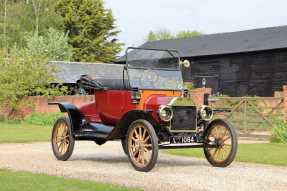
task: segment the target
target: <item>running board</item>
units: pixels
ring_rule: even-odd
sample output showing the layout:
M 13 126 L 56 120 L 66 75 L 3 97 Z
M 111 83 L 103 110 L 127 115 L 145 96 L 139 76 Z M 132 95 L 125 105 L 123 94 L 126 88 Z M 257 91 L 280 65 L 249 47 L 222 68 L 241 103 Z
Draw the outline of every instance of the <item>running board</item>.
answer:
M 161 144 L 159 145 L 159 149 L 178 149 L 183 148 L 181 149 L 186 148 L 202 148 L 203 146 L 203 144 L 201 143 L 195 143 L 191 144 Z
M 114 126 L 110 126 L 99 123 L 87 123 L 78 131 L 74 133 L 75 139 L 78 140 L 93 140 L 100 139 L 102 140 L 107 138 L 110 134 L 114 128 Z

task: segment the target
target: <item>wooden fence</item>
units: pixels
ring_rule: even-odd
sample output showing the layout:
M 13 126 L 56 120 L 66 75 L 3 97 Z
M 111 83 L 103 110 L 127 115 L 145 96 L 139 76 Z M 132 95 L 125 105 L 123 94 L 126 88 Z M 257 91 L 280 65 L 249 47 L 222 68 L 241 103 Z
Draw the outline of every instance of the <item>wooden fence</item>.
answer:
M 231 112 L 224 112 L 218 113 L 214 116 L 224 118 L 231 122 L 238 130 L 244 130 L 245 132 L 249 132 L 253 130 L 269 130 L 276 126 L 275 120 L 282 119 L 284 118 L 284 101 L 283 97 L 210 97 L 210 103 L 211 107 L 216 108 L 223 108 Z

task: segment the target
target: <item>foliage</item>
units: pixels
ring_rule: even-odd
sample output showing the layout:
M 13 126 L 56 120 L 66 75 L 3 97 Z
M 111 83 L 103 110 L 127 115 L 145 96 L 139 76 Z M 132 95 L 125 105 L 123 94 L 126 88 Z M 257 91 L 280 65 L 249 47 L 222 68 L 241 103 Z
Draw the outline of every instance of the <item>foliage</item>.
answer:
M 69 35 L 69 42 L 73 48 L 73 57 L 75 61 L 82 61 L 95 62 L 99 61 L 104 62 L 110 62 L 116 60 L 116 54 L 122 50 L 122 43 L 119 43 L 115 36 L 120 32 L 116 30 L 114 17 L 113 19 L 112 10 L 104 8 L 104 4 L 102 0 L 59 0 L 56 9 L 58 14 L 62 16 L 64 21 L 64 25 L 65 31 L 67 31 Z
M 162 30 L 159 30 L 155 32 L 151 31 L 152 32 L 149 32 L 147 39 L 147 41 L 165 40 L 174 38 L 173 34 L 169 31 L 164 29 L 160 29 Z
M 49 83 L 53 81 L 54 78 L 53 75 L 56 71 L 56 68 L 50 67 L 47 66 L 47 59 L 45 56 L 26 48 L 22 49 L 13 48 L 8 57 L 4 59 L 3 56 L 0 62 L 0 105 L 4 105 L 10 109 L 9 118 L 23 117 L 22 115 L 18 116 L 17 115 L 21 110 L 23 108 L 27 108 L 31 103 L 25 101 L 25 96 L 32 95 L 51 95 L 51 93 L 55 92 L 55 89 L 49 87 Z M 66 89 L 57 89 L 61 92 Z
M 7 190 L 14 191 L 18 190 L 25 191 L 48 191 L 55 190 L 59 191 L 63 190 L 76 191 L 88 191 L 92 190 L 105 191 L 120 191 L 139 190 L 137 189 L 131 189 L 105 183 L 99 183 L 91 181 L 78 180 L 74 179 L 69 179 L 62 177 L 51 176 L 42 174 L 35 174 L 28 172 L 14 172 L 6 170 L 0 170 L 0 174 L 1 190 Z
M 3 121 L 1 122 L 0 123 L 0 143 L 17 143 L 28 142 L 45 141 L 49 141 L 51 136 L 51 127 L 53 126 L 44 126 L 34 125 L 18 121 Z
M 190 30 L 182 31 L 177 32 L 179 33 L 173 34 L 169 31 L 165 29 L 160 29 L 162 30 L 154 31 L 156 32 L 150 31 L 147 37 L 147 41 L 165 40 L 171 39 L 188 38 L 199 36 L 201 35 L 201 33 L 197 31 L 188 31 Z
M 197 31 L 190 31 L 186 30 L 188 31 L 181 31 L 176 34 L 176 38 L 178 39 L 179 38 L 189 38 L 199 36 L 201 35 L 201 33 Z
M 287 154 L 286 150 L 287 144 L 273 143 L 258 143 L 254 144 L 239 144 L 238 151 L 235 159 L 236 161 L 245 162 L 256 163 L 286 166 L 287 166 Z M 172 149 L 167 151 L 167 153 L 175 155 L 197 157 L 204 158 L 204 156 L 202 148 L 196 148 L 194 149 Z
M 48 33 L 48 29 L 52 27 L 56 29 L 61 30 L 63 25 L 62 19 L 55 11 L 56 1 L 44 0 L 31 0 L 27 1 L 21 0 L 15 0 L 11 1 L 7 0 L 7 14 L 5 24 L 4 14 L 2 14 L 4 11 L 4 0 L 0 0 L 0 32 L 0 47 L 5 47 L 4 43 L 7 38 L 8 48 L 12 48 L 15 44 L 19 47 L 25 47 L 25 40 L 22 38 L 28 33 L 34 31 L 40 35 Z M 7 30 L 6 34 L 1 33 L 6 25 Z
M 276 127 L 272 128 L 272 136 L 271 140 L 272 142 L 276 142 L 287 143 L 287 124 L 284 120 L 276 119 L 274 120 L 273 121 L 275 126 Z
M 47 59 L 52 60 L 70 60 L 72 56 L 72 48 L 68 43 L 68 36 L 62 32 L 60 32 L 52 28 L 49 28 L 46 34 L 40 35 L 36 33 L 31 33 L 25 36 L 25 39 L 27 43 L 26 48 L 27 46 L 27 49 L 35 54 L 40 55 L 44 55 Z
M 52 126 L 58 118 L 63 116 L 63 113 L 33 113 L 26 117 L 25 117 L 24 121 L 29 124 L 37 125 L 48 126 Z

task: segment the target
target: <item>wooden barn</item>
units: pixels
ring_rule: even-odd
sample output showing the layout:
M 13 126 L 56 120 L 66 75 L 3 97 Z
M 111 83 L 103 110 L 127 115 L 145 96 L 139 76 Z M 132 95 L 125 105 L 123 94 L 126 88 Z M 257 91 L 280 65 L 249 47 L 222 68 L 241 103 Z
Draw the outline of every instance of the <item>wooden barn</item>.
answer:
M 191 61 L 191 67 L 183 71 L 185 81 L 192 81 L 196 87 L 201 87 L 205 85 L 212 88 L 215 95 L 216 93 L 233 96 L 273 96 L 274 91 L 281 90 L 283 84 L 287 84 L 287 26 L 281 26 L 279 27 L 266 28 L 235 32 L 205 35 L 197 37 L 182 39 L 154 41 L 145 43 L 141 47 L 147 48 L 166 49 L 175 49 L 179 51 L 183 59 L 187 59 Z M 124 62 L 121 59 L 117 62 Z

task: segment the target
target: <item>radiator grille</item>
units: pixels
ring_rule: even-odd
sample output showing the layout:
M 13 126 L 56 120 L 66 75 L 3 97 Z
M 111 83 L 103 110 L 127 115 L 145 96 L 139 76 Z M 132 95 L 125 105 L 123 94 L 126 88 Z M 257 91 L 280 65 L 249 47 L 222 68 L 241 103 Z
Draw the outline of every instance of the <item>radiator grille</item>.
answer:
M 174 115 L 172 120 L 171 123 L 171 130 L 174 131 L 189 131 L 196 130 L 197 124 L 197 111 L 195 106 L 174 106 L 172 107 Z

